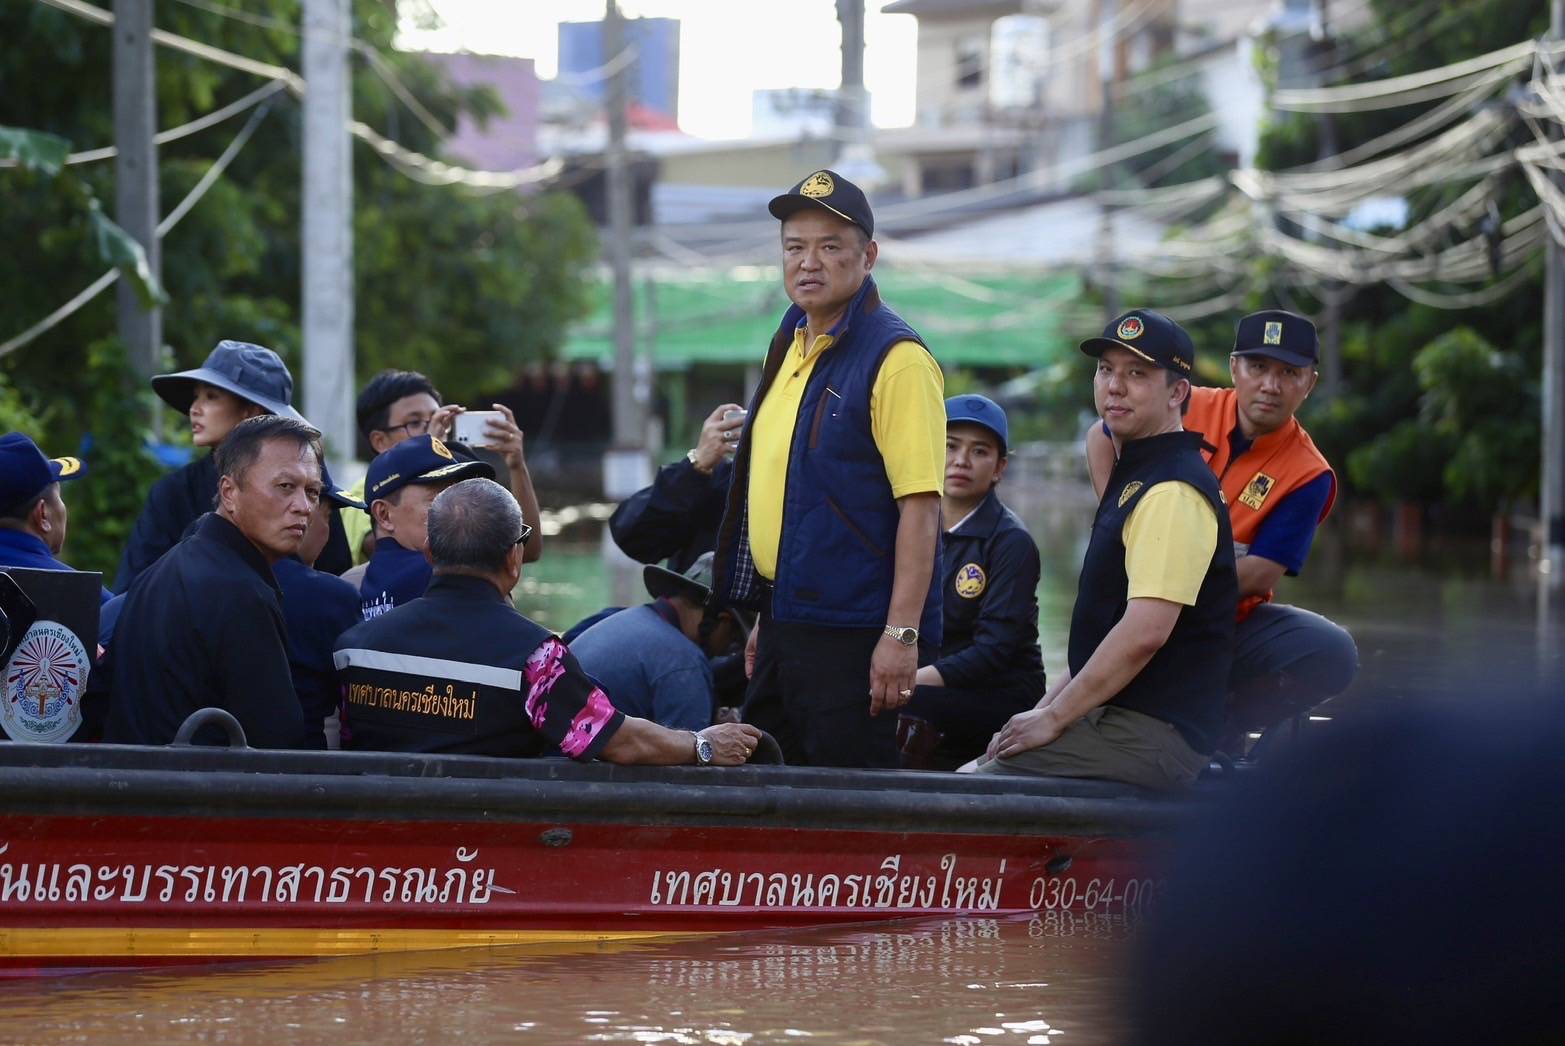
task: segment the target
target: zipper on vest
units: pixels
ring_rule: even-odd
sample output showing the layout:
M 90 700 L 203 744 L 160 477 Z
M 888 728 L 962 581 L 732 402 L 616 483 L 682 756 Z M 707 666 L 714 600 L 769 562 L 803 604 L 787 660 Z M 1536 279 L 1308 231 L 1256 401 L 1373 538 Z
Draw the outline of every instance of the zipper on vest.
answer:
M 884 558 L 885 551 L 871 539 L 859 526 L 855 524 L 832 498 L 828 496 L 824 499 L 828 507 L 837 517 L 858 539 L 864 546 L 878 558 Z

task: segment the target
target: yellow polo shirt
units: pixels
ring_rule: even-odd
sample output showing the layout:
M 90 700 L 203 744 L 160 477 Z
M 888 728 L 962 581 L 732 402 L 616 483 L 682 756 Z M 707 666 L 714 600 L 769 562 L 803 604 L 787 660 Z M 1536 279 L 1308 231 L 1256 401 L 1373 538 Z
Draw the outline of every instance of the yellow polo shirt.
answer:
M 931 354 L 915 341 L 901 341 L 892 346 L 882 364 L 870 394 L 871 429 L 895 498 L 922 493 L 942 494 L 945 462 L 945 416 L 943 375 Z M 793 433 L 802 398 L 815 363 L 835 342 L 831 335 L 818 335 L 806 352 L 804 327 L 799 328 L 786 359 L 751 422 L 751 453 L 748 486 L 748 523 L 751 551 L 758 573 L 769 580 L 776 578 L 785 488 Z
M 1156 484 L 1142 496 L 1126 522 L 1122 534 L 1128 583 L 1127 598 L 1157 598 L 1188 606 L 1194 606 L 1217 544 L 1218 525 L 1214 507 L 1197 489 L 1184 482 L 1168 481 Z
M 372 521 L 370 516 L 362 511 L 344 506 L 340 506 L 338 511 L 350 551 L 352 563 L 358 565 L 367 562 L 368 557 L 364 555 L 362 549 L 364 540 L 372 530 Z M 359 501 L 363 501 L 366 476 L 361 478 L 343 492 Z

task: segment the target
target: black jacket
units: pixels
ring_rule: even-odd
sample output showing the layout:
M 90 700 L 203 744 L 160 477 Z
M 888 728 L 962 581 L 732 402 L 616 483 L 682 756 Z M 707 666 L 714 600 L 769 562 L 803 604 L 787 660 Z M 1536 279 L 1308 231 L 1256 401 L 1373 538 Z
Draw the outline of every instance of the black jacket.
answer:
M 943 560 L 943 608 L 945 632 L 939 658 L 933 663 L 948 687 L 966 689 L 1002 686 L 1035 687 L 1040 697 L 1045 689 L 1044 669 L 1039 642 L 1037 589 L 1041 571 L 1038 549 L 1022 521 L 991 492 L 966 520 L 955 530 L 945 532 Z
M 190 537 L 156 561 L 136 582 L 125 601 L 108 657 L 112 662 L 112 691 L 104 740 L 121 743 L 168 744 L 188 714 L 207 705 L 226 709 L 239 720 L 252 747 L 293 748 L 306 745 L 303 712 L 291 678 L 279 589 L 268 562 L 232 523 L 217 514 L 208 514 L 199 521 Z
M 133 581 L 179 541 L 191 525 L 204 514 L 213 511 L 218 485 L 218 477 L 213 455 L 208 453 L 158 480 L 149 491 L 146 503 L 127 541 L 115 578 L 115 593 L 127 593 Z
M 289 659 L 294 686 L 304 712 L 312 747 L 325 748 L 323 721 L 338 710 L 339 692 L 333 664 L 333 647 L 338 637 L 361 620 L 359 591 L 343 579 L 313 569 L 292 556 L 279 562 L 272 568 L 282 594 L 282 607 L 287 630 Z
M 734 466 L 727 459 L 719 463 L 710 476 L 701 474 L 687 458 L 660 468 L 652 485 L 637 492 L 621 504 L 609 519 L 610 532 L 619 548 L 638 562 L 650 563 L 667 558 L 667 567 L 681 574 L 704 553 L 714 549 Z

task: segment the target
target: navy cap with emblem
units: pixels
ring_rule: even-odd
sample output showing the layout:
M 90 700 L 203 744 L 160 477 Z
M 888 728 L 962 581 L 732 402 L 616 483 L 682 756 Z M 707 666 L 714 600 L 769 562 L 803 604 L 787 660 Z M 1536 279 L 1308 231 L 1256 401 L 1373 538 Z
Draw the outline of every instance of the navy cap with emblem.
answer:
M 0 511 L 17 510 L 54 483 L 82 478 L 86 471 L 85 465 L 77 458 L 67 457 L 52 459 L 45 456 L 31 438 L 20 432 L 11 432 L 0 437 Z
M 365 482 L 365 500 L 371 502 L 384 498 L 409 484 L 450 483 L 474 477 L 494 478 L 494 469 L 485 462 L 456 456 L 445 444 L 431 435 L 427 434 L 405 440 L 377 456 L 370 464 Z
M 768 210 L 777 219 L 784 220 L 803 208 L 812 207 L 827 210 L 861 228 L 867 236 L 873 238 L 874 230 L 874 217 L 867 198 L 861 189 L 834 171 L 823 169 L 810 174 L 786 192 L 773 198 L 769 203 Z
M 154 376 L 151 381 L 155 393 L 173 408 L 181 412 L 188 412 L 193 401 L 197 382 L 211 385 L 257 405 L 270 413 L 304 421 L 303 416 L 291 406 L 293 378 L 282 358 L 271 349 L 245 342 L 223 340 L 213 349 L 201 367 L 176 373 Z
M 321 465 L 321 472 L 323 488 L 323 497 L 340 507 L 345 507 L 357 509 L 361 511 L 367 511 L 367 504 L 355 499 L 343 488 L 339 487 L 332 478 L 324 460 Z
M 1242 317 L 1237 327 L 1233 351 L 1234 355 L 1260 355 L 1270 357 L 1293 366 L 1314 368 L 1318 360 L 1318 338 L 1315 325 L 1308 318 L 1282 310 L 1265 310 Z
M 1164 315 L 1149 309 L 1134 309 L 1120 315 L 1105 326 L 1102 336 L 1085 340 L 1080 345 L 1081 351 L 1096 358 L 1109 348 L 1124 348 L 1147 361 L 1184 377 L 1193 375 L 1195 355 L 1193 342 L 1187 332 L 1178 324 Z
M 992 400 L 984 396 L 975 394 L 966 394 L 947 398 L 946 405 L 947 426 L 960 422 L 974 423 L 992 431 L 999 441 L 999 454 L 1004 457 L 1008 452 L 1008 422 L 1004 410 Z

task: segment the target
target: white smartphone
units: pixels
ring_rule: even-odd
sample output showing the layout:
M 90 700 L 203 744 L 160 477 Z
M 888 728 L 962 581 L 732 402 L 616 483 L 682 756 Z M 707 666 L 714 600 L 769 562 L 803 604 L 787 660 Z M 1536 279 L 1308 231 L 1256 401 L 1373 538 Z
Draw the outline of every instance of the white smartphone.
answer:
M 490 410 L 473 410 L 456 415 L 454 420 L 453 437 L 456 441 L 473 446 L 488 446 L 491 438 L 487 430 L 491 421 L 499 422 L 504 420 L 504 416 L 500 411 Z

